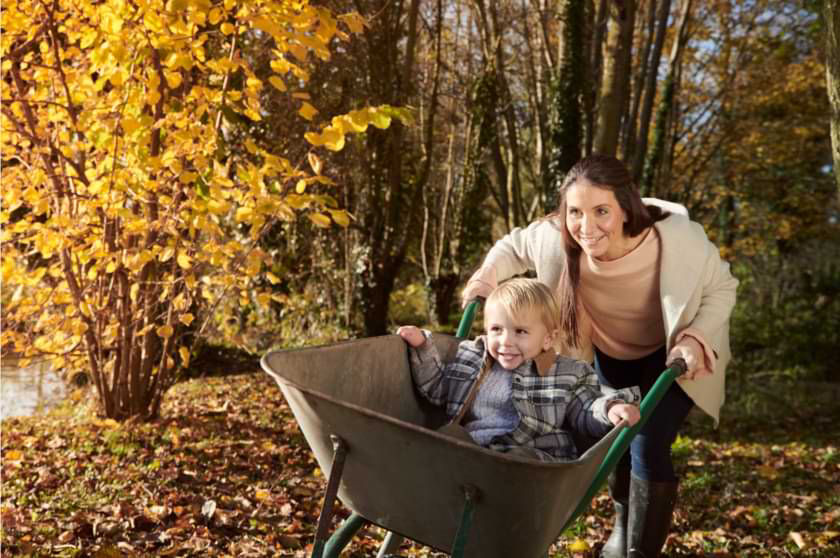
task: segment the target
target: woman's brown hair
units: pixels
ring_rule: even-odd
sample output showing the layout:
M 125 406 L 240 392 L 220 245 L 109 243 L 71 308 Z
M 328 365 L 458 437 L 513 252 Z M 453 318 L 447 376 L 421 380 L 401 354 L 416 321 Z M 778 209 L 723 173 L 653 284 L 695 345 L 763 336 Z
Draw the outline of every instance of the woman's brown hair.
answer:
M 623 227 L 623 235 L 627 237 L 636 236 L 655 223 L 667 217 L 669 213 L 656 206 L 645 206 L 630 173 L 622 162 L 614 157 L 598 154 L 592 154 L 578 161 L 565 176 L 559 191 L 559 205 L 557 210 L 546 216 L 561 229 L 563 240 L 563 246 L 566 257 L 566 264 L 561 276 L 558 295 L 561 315 L 561 329 L 565 334 L 568 345 L 578 347 L 580 340 L 580 335 L 577 311 L 577 289 L 580 277 L 580 258 L 582 249 L 571 236 L 566 225 L 566 192 L 582 178 L 592 185 L 613 192 L 619 205 L 628 218 Z

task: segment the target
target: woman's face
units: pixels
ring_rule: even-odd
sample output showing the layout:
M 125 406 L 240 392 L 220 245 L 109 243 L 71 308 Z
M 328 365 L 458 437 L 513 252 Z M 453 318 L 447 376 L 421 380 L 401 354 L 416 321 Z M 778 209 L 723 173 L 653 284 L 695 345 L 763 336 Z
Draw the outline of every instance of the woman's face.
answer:
M 575 184 L 568 188 L 565 195 L 566 207 L 566 226 L 571 236 L 589 257 L 604 261 L 617 259 L 625 254 L 627 243 L 623 233 L 623 227 L 628 218 L 619 204 L 613 192 L 609 189 L 597 187 L 585 179 L 578 179 Z

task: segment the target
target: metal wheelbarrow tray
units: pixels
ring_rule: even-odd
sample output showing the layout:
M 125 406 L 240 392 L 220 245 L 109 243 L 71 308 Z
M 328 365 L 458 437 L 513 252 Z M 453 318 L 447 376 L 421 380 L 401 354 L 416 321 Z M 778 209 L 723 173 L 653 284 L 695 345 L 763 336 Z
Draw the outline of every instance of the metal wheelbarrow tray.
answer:
M 366 521 L 454 556 L 535 558 L 543 556 L 570 521 L 586 507 L 631 440 L 609 451 L 618 437 L 639 430 L 616 427 L 574 462 L 548 463 L 507 455 L 441 434 L 433 430 L 446 421 L 442 410 L 428 404 L 413 388 L 406 345 L 400 337 L 391 335 L 310 348 L 269 352 L 261 359 L 262 368 L 277 382 L 329 482 L 312 556 L 321 556 L 335 494 L 354 514 L 326 545 L 326 556 L 335 556 Z M 434 338 L 442 356 L 453 353 L 459 339 L 436 334 Z M 604 463 L 608 452 L 616 453 L 606 469 Z

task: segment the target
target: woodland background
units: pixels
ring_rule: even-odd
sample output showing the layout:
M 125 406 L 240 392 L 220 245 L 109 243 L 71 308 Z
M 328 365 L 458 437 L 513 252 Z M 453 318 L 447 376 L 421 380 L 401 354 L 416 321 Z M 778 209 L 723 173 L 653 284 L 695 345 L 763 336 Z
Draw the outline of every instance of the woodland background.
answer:
M 10 2 L 3 7 L 3 345 L 8 352 L 50 356 L 58 368 L 91 376 L 108 417 L 156 416 L 164 392 L 208 340 L 255 351 L 391 332 L 396 324 L 416 323 L 450 331 L 459 311 L 457 292 L 496 238 L 552 210 L 563 173 L 581 156 L 593 151 L 616 154 L 630 165 L 643 193 L 685 204 L 719 247 L 741 283 L 732 323 L 736 373 L 815 381 L 837 381 L 831 357 L 840 345 L 840 214 L 832 158 L 829 92 L 836 92 L 837 13 L 833 2 L 764 0 L 428 1 L 248 3 L 172 0 L 164 4 L 107 2 L 99 9 L 77 9 L 58 2 Z

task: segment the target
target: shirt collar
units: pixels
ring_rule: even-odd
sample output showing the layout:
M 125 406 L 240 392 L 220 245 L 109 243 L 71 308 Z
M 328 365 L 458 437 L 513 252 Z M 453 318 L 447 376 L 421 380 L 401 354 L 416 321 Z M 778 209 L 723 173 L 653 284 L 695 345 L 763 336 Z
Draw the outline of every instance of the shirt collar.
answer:
M 539 376 L 546 376 L 549 371 L 556 360 L 557 354 L 553 348 L 549 348 L 538 355 L 532 360 Z

